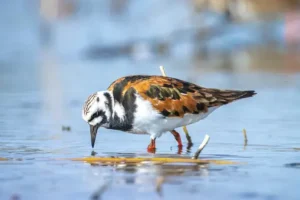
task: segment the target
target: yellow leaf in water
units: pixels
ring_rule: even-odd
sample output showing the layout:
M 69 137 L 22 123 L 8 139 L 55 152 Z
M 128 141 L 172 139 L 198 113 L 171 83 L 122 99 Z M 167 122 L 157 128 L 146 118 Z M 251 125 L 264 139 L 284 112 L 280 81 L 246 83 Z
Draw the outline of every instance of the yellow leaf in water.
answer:
M 79 161 L 91 163 L 99 162 L 104 163 L 136 163 L 145 162 L 164 163 L 187 163 L 204 164 L 208 164 L 213 163 L 211 164 L 226 165 L 237 164 L 241 164 L 241 163 L 225 160 L 205 160 L 201 159 L 181 158 L 167 158 L 161 157 L 147 158 L 137 157 L 133 158 L 115 157 L 114 158 L 108 157 L 85 157 L 81 158 L 72 158 L 71 160 L 75 161 Z

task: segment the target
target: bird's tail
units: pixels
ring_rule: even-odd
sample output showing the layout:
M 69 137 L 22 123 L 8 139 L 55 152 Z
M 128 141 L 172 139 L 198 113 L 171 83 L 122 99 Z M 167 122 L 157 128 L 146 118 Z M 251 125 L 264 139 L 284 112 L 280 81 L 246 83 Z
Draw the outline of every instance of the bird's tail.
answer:
M 229 90 L 224 90 L 219 93 L 219 97 L 227 101 L 228 103 L 233 101 L 245 98 L 251 97 L 255 95 L 256 93 L 255 91 L 251 90 L 245 91 Z

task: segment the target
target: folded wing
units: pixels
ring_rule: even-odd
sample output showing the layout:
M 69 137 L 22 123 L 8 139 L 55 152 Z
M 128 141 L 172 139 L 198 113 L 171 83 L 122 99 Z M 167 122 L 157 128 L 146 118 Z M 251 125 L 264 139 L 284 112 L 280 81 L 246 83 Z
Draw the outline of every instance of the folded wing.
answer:
M 139 95 L 144 99 L 149 101 L 158 112 L 165 116 L 172 117 L 183 117 L 185 113 L 194 114 L 206 113 L 210 107 L 218 107 L 239 99 L 253 96 L 256 92 L 252 91 L 221 90 L 218 89 L 206 88 L 181 80 L 175 78 L 160 76 L 128 76 L 119 79 L 112 83 L 108 89 L 113 92 L 115 100 L 121 103 L 126 99 L 127 102 L 136 91 Z

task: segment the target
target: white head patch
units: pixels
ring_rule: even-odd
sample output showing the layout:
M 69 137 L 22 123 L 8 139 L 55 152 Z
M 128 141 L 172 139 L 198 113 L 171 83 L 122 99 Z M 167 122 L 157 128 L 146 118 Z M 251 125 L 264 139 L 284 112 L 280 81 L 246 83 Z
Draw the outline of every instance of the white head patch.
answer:
M 101 122 L 103 118 L 103 114 L 105 115 L 108 120 L 111 115 L 110 109 L 108 107 L 108 101 L 106 96 L 104 95 L 105 91 L 99 91 L 89 96 L 86 101 L 82 109 L 82 118 L 91 125 L 95 125 L 100 123 Z M 101 113 L 102 115 L 102 116 L 100 115 Z

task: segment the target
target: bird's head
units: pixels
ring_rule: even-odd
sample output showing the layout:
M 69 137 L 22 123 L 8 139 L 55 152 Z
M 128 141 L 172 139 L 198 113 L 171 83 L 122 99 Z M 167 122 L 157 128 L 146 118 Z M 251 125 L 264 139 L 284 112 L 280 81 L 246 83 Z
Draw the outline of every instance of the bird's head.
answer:
M 112 114 L 112 97 L 110 92 L 106 91 L 100 91 L 90 95 L 87 99 L 82 109 L 82 118 L 90 125 L 91 143 L 92 147 L 94 147 L 95 142 L 98 128 L 101 126 L 107 126 L 109 122 L 109 120 Z

